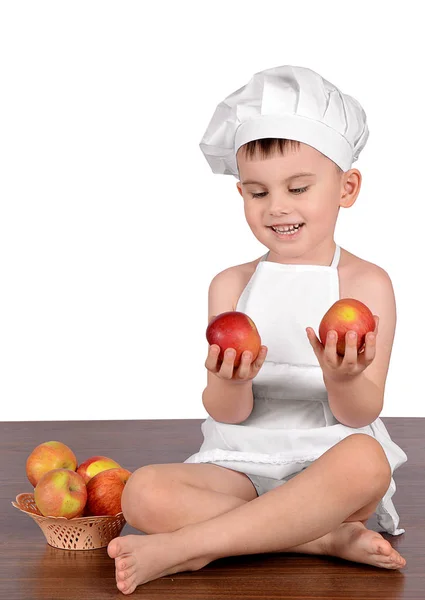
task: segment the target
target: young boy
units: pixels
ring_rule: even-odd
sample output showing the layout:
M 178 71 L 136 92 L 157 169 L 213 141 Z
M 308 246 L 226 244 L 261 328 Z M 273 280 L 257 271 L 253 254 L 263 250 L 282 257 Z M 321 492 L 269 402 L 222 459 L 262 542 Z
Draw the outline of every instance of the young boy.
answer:
M 393 536 L 403 533 L 391 498 L 396 490 L 392 472 L 408 459 L 404 452 L 393 442 L 379 416 L 383 407 L 384 389 L 395 331 L 396 311 L 391 279 L 383 269 L 335 245 L 334 230 L 340 207 L 352 207 L 360 191 L 361 173 L 351 167 L 368 139 L 366 116 L 359 103 L 311 70 L 300 67 L 281 66 L 258 73 L 248 83 L 219 104 L 200 145 L 213 171 L 238 177 L 237 188 L 243 199 L 246 219 L 255 236 L 270 252 L 251 262 L 226 269 L 214 277 L 209 288 L 209 319 L 228 310 L 242 311 L 252 318 L 264 343 L 256 360 L 246 351 L 238 368 L 234 368 L 234 351 L 227 349 L 222 362 L 218 361 L 219 346 L 210 345 L 206 361 L 207 383 L 202 399 L 209 416 L 202 425 L 204 441 L 199 451 L 182 463 L 150 465 L 138 469 L 128 481 L 121 500 L 125 518 L 133 526 L 150 535 L 116 537 L 108 546 L 108 555 L 116 561 L 117 588 L 129 595 L 136 586 L 167 574 L 199 569 L 219 557 L 266 552 L 292 552 L 325 554 L 389 569 L 403 568 L 407 561 L 378 533 L 365 528 L 366 521 L 376 511 L 380 525 Z M 345 356 L 336 355 L 336 332 L 329 332 L 324 346 L 317 337 L 319 324 L 326 311 L 340 298 L 355 298 L 366 304 L 375 315 L 376 330 L 367 334 L 364 350 L 358 353 L 355 336 L 346 335 Z M 366 226 L 363 235 L 374 235 Z

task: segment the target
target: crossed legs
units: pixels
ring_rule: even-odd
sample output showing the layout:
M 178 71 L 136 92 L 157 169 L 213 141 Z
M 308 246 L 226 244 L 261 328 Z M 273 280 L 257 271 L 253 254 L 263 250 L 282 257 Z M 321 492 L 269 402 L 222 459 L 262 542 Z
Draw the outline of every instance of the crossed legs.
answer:
M 115 538 L 108 546 L 108 554 L 116 560 L 117 587 L 125 593 L 131 593 L 137 585 L 170 573 L 201 568 L 213 560 L 226 556 L 270 552 L 295 552 L 329 554 L 386 568 L 401 568 L 406 562 L 380 534 L 367 530 L 364 525 L 387 490 L 391 479 L 391 469 L 381 446 L 373 437 L 362 434 L 353 434 L 332 447 L 312 464 L 285 484 L 258 497 L 251 482 L 244 474 L 212 465 L 177 464 L 173 465 L 151 465 L 137 470 L 129 480 L 123 494 L 122 503 L 124 514 L 129 524 L 150 535 Z

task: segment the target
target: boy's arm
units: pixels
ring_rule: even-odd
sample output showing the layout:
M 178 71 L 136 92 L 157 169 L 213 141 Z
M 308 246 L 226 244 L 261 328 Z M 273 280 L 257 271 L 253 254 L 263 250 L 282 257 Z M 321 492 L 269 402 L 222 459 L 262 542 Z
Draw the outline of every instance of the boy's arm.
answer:
M 253 408 L 253 402 L 252 381 L 246 381 L 224 380 L 207 369 L 207 386 L 204 390 L 202 396 L 203 405 L 210 416 L 217 421 L 234 424 L 239 424 L 248 418 Z M 208 298 L 208 324 L 215 315 L 234 310 L 241 284 L 238 278 L 239 271 L 234 266 L 221 272 L 213 278 L 209 287 Z
M 230 424 L 239 424 L 246 420 L 252 412 L 253 406 L 253 402 L 252 381 L 242 382 L 237 383 L 220 379 L 208 371 L 208 383 L 202 395 L 202 399 L 204 407 L 210 416 L 217 421 Z
M 375 265 L 364 274 L 361 279 L 356 298 L 368 306 L 372 313 L 379 317 L 378 332 L 376 336 L 376 352 L 372 363 L 360 374 L 353 376 L 351 380 L 340 382 L 324 378 L 328 394 L 329 405 L 334 416 L 342 423 L 351 427 L 362 427 L 368 425 L 378 418 L 383 408 L 385 385 L 389 366 L 396 326 L 396 305 L 394 291 L 390 277 L 384 269 Z

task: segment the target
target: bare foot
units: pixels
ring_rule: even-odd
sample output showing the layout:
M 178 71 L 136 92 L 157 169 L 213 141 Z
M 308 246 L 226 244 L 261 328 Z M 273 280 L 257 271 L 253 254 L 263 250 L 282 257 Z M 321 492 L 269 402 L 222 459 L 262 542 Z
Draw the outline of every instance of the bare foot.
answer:
M 185 571 L 199 570 L 214 559 L 205 557 L 192 558 L 188 555 L 178 529 L 176 532 L 142 535 L 130 535 L 114 538 L 109 544 L 107 550 L 109 556 L 115 559 L 117 588 L 124 594 L 131 594 L 137 586 L 167 575 Z M 388 569 L 400 569 L 406 565 L 405 559 L 379 533 L 369 530 L 360 522 L 343 523 L 335 530 L 319 539 L 302 545 L 287 549 L 286 552 L 296 552 L 324 554 Z
M 354 522 L 343 523 L 335 530 L 326 535 L 323 540 L 326 548 L 326 554 L 338 557 L 355 562 L 363 563 L 387 569 L 398 569 L 403 568 L 406 564 L 406 560 L 391 546 L 390 542 L 384 539 L 381 534 L 367 529 L 363 523 L 358 521 Z
M 169 574 L 185 571 L 192 571 L 200 569 L 211 561 L 205 558 L 188 558 L 177 531 L 176 532 L 141 535 L 129 535 L 116 537 L 108 544 L 107 551 L 109 556 L 115 560 L 117 588 L 124 594 L 131 594 L 137 586 Z

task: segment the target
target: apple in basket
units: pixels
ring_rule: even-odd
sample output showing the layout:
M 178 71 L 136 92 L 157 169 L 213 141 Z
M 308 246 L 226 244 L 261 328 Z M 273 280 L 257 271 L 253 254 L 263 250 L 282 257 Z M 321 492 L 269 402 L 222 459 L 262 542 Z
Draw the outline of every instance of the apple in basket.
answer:
M 82 515 L 87 501 L 87 492 L 86 485 L 81 475 L 69 469 L 53 469 L 43 475 L 34 490 L 34 499 L 37 507 L 43 516 L 74 518 Z
M 121 468 L 121 465 L 114 460 L 110 458 L 103 456 L 98 456 L 91 457 L 79 465 L 76 472 L 82 476 L 86 484 L 87 484 L 90 479 L 97 474 L 102 471 L 114 468 Z
M 365 342 L 366 334 L 375 330 L 375 321 L 372 312 L 365 304 L 358 300 L 350 298 L 345 298 L 339 300 L 333 304 L 323 317 L 319 327 L 319 336 L 323 345 L 325 345 L 327 334 L 329 330 L 334 330 L 338 333 L 337 346 L 337 354 L 341 356 L 345 355 L 345 335 L 349 330 L 353 330 L 357 332 L 357 352 L 361 349 Z
M 75 472 L 77 465 L 77 460 L 75 455 L 69 447 L 61 442 L 57 441 L 50 441 L 39 444 L 28 457 L 26 463 L 26 474 L 31 484 L 36 487 L 39 481 L 44 474 L 55 469 L 68 469 Z
M 114 468 L 102 471 L 90 479 L 86 486 L 87 488 L 87 503 L 84 515 L 87 516 L 115 515 L 122 511 L 121 504 L 121 499 L 122 493 L 127 482 L 131 475 L 131 471 L 121 468 Z
M 224 357 L 224 351 L 228 348 L 232 348 L 236 350 L 236 355 L 234 361 L 234 368 L 240 366 L 241 356 L 244 351 L 250 351 L 252 354 L 252 360 L 256 359 L 261 347 L 261 339 L 257 329 L 254 323 L 250 317 L 244 313 L 237 311 L 229 311 L 220 314 L 211 320 L 206 331 L 206 337 L 209 344 L 217 344 L 220 348 L 218 360 L 222 361 Z

